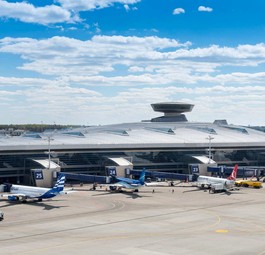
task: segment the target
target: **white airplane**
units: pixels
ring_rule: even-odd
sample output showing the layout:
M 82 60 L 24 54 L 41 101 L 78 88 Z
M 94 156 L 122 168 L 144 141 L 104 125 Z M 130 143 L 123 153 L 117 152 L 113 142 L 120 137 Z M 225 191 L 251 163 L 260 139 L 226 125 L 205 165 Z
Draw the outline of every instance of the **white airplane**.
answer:
M 138 189 L 145 184 L 145 169 L 143 169 L 140 176 L 139 180 L 132 180 L 134 179 L 120 177 L 112 176 L 115 182 L 114 184 L 109 185 L 110 190 L 116 190 L 120 191 L 124 189 L 125 190 L 133 191 L 138 192 Z
M 38 201 L 42 201 L 42 199 L 46 199 L 51 198 L 60 194 L 67 194 L 63 191 L 65 182 L 65 176 L 64 174 L 60 174 L 54 187 L 50 189 L 48 188 L 37 187 L 18 185 L 11 185 L 9 194 L 1 194 L 0 196 L 2 197 L 6 197 L 11 201 L 17 201 L 21 199 L 23 201 L 21 202 L 26 202 L 27 199 L 38 199 Z
M 237 175 L 238 165 L 236 164 L 233 169 L 233 170 L 231 174 L 227 179 L 215 177 L 203 176 L 199 176 L 197 180 L 197 186 L 201 188 L 208 188 L 214 190 L 212 191 L 223 190 L 229 190 L 233 188 L 235 184 L 236 177 Z

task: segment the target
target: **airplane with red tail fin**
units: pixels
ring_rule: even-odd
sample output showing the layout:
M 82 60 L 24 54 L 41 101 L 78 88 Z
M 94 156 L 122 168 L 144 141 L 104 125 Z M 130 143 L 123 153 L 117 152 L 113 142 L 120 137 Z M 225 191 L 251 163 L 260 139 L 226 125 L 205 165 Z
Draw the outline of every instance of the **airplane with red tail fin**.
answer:
M 210 189 L 215 192 L 216 191 L 226 191 L 230 190 L 234 188 L 237 175 L 238 167 L 238 165 L 236 164 L 233 169 L 232 173 L 231 174 L 228 178 L 222 178 L 206 176 L 199 176 L 197 180 L 197 186 L 201 188 L 206 188 Z

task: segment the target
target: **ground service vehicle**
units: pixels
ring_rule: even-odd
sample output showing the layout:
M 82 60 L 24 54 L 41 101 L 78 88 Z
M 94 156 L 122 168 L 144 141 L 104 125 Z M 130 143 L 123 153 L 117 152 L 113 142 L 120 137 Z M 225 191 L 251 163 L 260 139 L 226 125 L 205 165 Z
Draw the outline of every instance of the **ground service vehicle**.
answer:
M 227 186 L 226 188 L 225 184 L 221 183 L 215 183 L 217 184 L 212 184 L 210 188 L 209 192 L 215 193 L 222 192 L 227 190 Z
M 235 182 L 235 186 L 240 187 L 249 187 L 258 188 L 256 189 L 262 188 L 262 182 L 258 181 L 248 180 L 239 180 Z
M 1 222 L 4 218 L 4 213 L 0 211 L 0 220 Z

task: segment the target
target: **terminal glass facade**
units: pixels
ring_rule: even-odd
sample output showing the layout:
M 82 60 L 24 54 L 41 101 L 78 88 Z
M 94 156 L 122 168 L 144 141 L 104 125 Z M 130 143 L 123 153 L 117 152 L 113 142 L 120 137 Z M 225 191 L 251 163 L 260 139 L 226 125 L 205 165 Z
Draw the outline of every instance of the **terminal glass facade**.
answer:
M 72 151 L 54 151 L 50 158 L 61 166 L 61 171 L 65 172 L 91 174 L 96 175 L 106 175 L 106 166 L 111 166 L 112 162 L 108 160 L 112 157 L 122 157 L 132 162 L 134 170 L 141 170 L 143 167 L 150 171 L 161 171 L 179 173 L 189 173 L 189 165 L 192 164 L 200 163 L 194 156 L 202 155 L 207 156 L 208 154 L 207 148 L 173 149 L 167 149 L 156 148 L 152 149 L 126 150 L 82 151 L 80 150 Z M 10 152 L 0 156 L 0 182 L 2 183 L 7 181 L 15 183 L 30 183 L 30 169 L 35 169 L 39 167 L 32 159 L 47 159 L 47 154 L 40 152 L 14 153 Z M 236 162 L 241 166 L 265 166 L 265 149 L 250 148 L 240 149 L 236 148 L 220 149 L 214 148 L 211 154 L 214 161 L 219 165 L 233 166 Z

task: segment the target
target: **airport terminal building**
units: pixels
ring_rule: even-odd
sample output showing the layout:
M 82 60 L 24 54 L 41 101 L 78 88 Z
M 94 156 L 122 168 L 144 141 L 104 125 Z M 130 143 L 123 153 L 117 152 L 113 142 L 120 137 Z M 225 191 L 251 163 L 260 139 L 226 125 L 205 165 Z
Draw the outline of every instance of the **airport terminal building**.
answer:
M 72 173 L 79 173 L 101 175 L 107 175 L 109 170 L 116 167 L 122 167 L 124 175 L 128 174 L 130 169 L 139 170 L 145 168 L 150 171 L 182 173 L 191 173 L 193 165 L 218 165 L 233 166 L 236 162 L 241 166 L 254 166 L 261 167 L 265 166 L 265 133 L 248 127 L 229 125 L 226 120 L 216 120 L 212 123 L 198 122 L 189 122 L 184 114 L 191 111 L 194 105 L 185 103 L 171 102 L 151 104 L 153 110 L 163 113 L 163 116 L 135 123 L 127 123 L 111 125 L 86 127 L 64 130 L 57 130 L 40 133 L 25 133 L 19 136 L 9 136 L 2 134 L 0 138 L 0 182 L 27 183 L 34 184 L 39 170 L 48 169 Z

